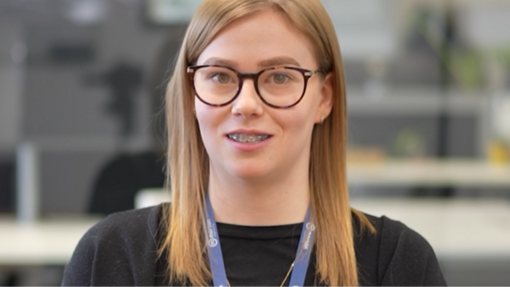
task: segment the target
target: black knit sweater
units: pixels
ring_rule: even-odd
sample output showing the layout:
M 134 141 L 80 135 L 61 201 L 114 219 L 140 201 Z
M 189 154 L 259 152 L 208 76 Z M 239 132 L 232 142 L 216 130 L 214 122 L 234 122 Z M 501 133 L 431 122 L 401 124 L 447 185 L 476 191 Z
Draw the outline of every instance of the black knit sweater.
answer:
M 157 247 L 162 234 L 160 221 L 162 205 L 154 207 L 118 213 L 109 216 L 90 229 L 82 238 L 65 270 L 63 284 L 68 286 L 111 285 L 143 285 L 147 286 L 178 285 L 173 282 L 168 282 L 166 275 L 167 262 L 164 256 L 157 258 Z M 446 285 L 434 252 L 426 240 L 418 234 L 401 223 L 384 217 L 378 218 L 367 215 L 378 231 L 374 236 L 366 233 L 355 235 L 354 241 L 360 281 L 360 285 Z M 301 230 L 302 224 L 262 227 L 241 226 L 218 223 L 218 227 L 227 276 L 232 286 L 279 286 L 294 259 Z M 304 285 L 318 285 L 315 275 L 315 256 L 312 254 Z M 354 221 L 354 231 L 358 230 L 359 223 Z

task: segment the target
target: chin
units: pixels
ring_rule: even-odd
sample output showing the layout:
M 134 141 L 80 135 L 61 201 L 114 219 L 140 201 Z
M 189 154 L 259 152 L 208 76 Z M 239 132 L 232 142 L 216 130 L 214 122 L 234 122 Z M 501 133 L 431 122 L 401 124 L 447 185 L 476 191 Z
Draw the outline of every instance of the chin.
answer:
M 259 180 L 267 178 L 270 174 L 270 171 L 266 168 L 261 168 L 263 167 L 257 168 L 258 167 L 251 165 L 252 166 L 248 165 L 249 166 L 240 166 L 236 167 L 232 170 L 231 174 L 240 179 L 252 181 L 253 180 Z

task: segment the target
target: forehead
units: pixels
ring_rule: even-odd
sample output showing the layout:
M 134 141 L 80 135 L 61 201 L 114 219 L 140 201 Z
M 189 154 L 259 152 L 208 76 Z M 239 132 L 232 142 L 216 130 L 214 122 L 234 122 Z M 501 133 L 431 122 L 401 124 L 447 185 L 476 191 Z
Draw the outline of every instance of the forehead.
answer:
M 308 37 L 279 12 L 272 9 L 266 9 L 236 20 L 225 27 L 216 35 L 200 55 L 196 64 L 210 64 L 211 59 L 219 59 L 223 62 L 228 62 L 230 66 L 237 68 L 246 67 L 244 68 L 264 67 L 271 63 L 271 59 L 289 59 L 288 63 L 277 63 L 310 68 L 315 68 L 314 48 Z

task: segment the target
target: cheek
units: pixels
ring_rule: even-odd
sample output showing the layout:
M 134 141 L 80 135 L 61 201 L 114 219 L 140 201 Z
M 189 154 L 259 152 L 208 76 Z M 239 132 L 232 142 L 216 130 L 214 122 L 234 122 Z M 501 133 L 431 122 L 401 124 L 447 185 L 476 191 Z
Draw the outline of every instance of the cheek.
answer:
M 295 134 L 299 135 L 302 139 L 308 139 L 311 135 L 313 128 L 315 124 L 315 116 L 317 109 L 318 104 L 313 97 L 319 96 L 315 94 L 308 94 L 308 99 L 303 99 L 303 102 L 298 104 L 302 106 L 298 106 L 300 109 L 291 117 L 287 118 L 287 124 L 288 128 L 292 130 L 294 135 Z
M 296 143 L 304 141 L 306 138 L 310 136 L 314 125 L 314 119 L 312 111 L 308 109 L 304 109 L 299 111 L 300 112 L 295 111 L 279 121 L 283 124 L 283 128 L 288 137 L 289 138 Z
M 207 113 L 207 108 L 205 108 L 199 105 L 197 106 L 196 104 L 195 114 L 196 112 L 196 117 L 202 137 L 204 144 L 208 141 L 208 136 L 211 132 L 211 124 L 212 122 L 211 117 L 211 113 Z
M 201 103 L 196 103 L 195 108 L 196 118 L 198 123 L 203 142 L 205 146 L 208 151 L 214 144 L 214 140 L 218 133 L 219 128 L 221 121 L 221 113 L 220 108 L 212 108 Z
M 299 111 L 297 112 L 296 121 L 302 128 L 306 127 L 313 126 L 315 122 L 315 116 L 317 112 L 320 102 L 320 93 L 313 89 L 309 89 L 302 100 L 298 105 Z

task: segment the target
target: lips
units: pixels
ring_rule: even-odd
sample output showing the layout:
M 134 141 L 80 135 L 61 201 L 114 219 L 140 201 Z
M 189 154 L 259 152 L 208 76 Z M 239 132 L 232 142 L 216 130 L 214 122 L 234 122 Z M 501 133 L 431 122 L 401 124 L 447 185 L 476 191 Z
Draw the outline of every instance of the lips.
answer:
M 240 143 L 258 143 L 263 141 L 266 140 L 271 137 L 271 135 L 263 132 L 257 131 L 244 131 L 236 130 L 238 131 L 233 131 L 227 134 L 227 137 L 233 141 Z
M 246 143 L 253 143 L 260 142 L 267 139 L 271 135 L 263 134 L 241 134 L 235 133 L 237 134 L 228 134 L 227 136 L 231 139 L 237 142 Z

